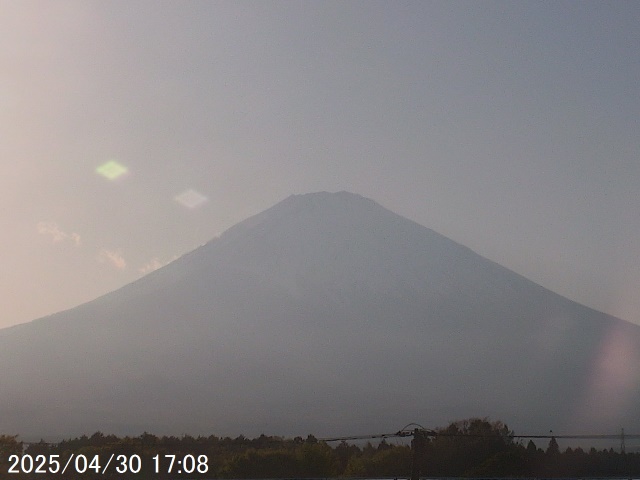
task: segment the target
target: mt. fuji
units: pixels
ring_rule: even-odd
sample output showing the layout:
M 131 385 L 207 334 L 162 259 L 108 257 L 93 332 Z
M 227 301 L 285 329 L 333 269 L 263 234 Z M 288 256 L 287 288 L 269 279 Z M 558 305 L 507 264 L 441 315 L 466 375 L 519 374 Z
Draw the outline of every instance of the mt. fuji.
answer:
M 98 430 L 118 434 L 155 433 L 237 435 L 341 435 L 393 431 L 411 421 L 434 427 L 456 419 L 482 415 L 502 420 L 517 430 L 616 433 L 622 428 L 640 431 L 640 327 L 575 303 L 366 198 L 346 192 L 294 195 L 229 229 L 218 238 L 129 285 L 83 305 L 32 322 L 0 330 L 0 433 L 37 437 L 88 434 Z

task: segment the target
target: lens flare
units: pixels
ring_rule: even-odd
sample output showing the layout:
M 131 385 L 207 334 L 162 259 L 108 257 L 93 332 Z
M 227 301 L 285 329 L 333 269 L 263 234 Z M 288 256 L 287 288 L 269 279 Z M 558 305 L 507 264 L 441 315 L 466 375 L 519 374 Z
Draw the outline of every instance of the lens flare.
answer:
M 110 180 L 114 180 L 120 177 L 128 172 L 128 168 L 113 160 L 107 162 L 96 168 L 96 172 L 101 175 Z
M 623 324 L 614 327 L 603 336 L 599 349 L 593 360 L 588 386 L 578 413 L 579 420 L 609 426 L 610 422 L 631 409 L 631 402 L 638 391 L 640 384 L 640 352 L 631 340 L 632 336 L 626 335 L 626 328 Z
M 174 197 L 174 200 L 187 208 L 194 209 L 202 205 L 208 201 L 207 197 L 192 189 L 190 189 Z

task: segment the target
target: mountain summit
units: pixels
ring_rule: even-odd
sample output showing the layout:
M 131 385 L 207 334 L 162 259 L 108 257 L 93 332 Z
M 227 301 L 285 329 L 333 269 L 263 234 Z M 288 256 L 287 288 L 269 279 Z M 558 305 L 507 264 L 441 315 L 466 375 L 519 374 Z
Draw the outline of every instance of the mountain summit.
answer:
M 569 301 L 433 231 L 400 216 L 363 197 L 345 192 L 295 195 L 229 229 L 218 238 L 133 283 L 77 308 L 0 331 L 0 432 L 32 436 L 66 436 L 101 431 L 122 434 L 156 433 L 320 435 L 359 434 L 396 429 L 412 420 L 433 426 L 469 416 L 488 416 L 508 422 L 511 427 L 543 433 L 549 430 L 615 432 L 621 427 L 640 431 L 636 407 L 640 398 L 640 327 Z

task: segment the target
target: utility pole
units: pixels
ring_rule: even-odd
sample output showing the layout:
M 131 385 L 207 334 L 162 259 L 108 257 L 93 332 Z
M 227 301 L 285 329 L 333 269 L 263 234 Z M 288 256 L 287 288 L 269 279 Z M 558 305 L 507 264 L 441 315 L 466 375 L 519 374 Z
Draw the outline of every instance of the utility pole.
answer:
M 626 453 L 625 440 L 624 428 L 622 428 L 621 431 L 621 435 L 620 452 L 621 454 L 625 454 Z
M 411 442 L 412 457 L 411 472 L 410 480 L 419 480 L 420 476 L 420 463 L 422 459 L 422 454 L 424 450 L 425 444 L 425 434 L 424 430 L 417 428 L 413 429 L 413 438 Z

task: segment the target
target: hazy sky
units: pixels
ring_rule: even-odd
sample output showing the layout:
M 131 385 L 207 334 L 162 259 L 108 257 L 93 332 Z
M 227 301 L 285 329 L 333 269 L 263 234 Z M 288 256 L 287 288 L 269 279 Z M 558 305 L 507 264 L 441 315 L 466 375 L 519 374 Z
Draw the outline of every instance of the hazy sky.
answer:
M 29 1 L 0 0 L 0 175 L 1 327 L 23 322 L 80 304 L 121 286 L 205 242 L 237 222 L 295 193 L 347 190 L 364 195 L 567 297 L 640 324 L 640 2 L 291 2 Z M 128 171 L 111 180 L 96 171 L 110 160 Z

